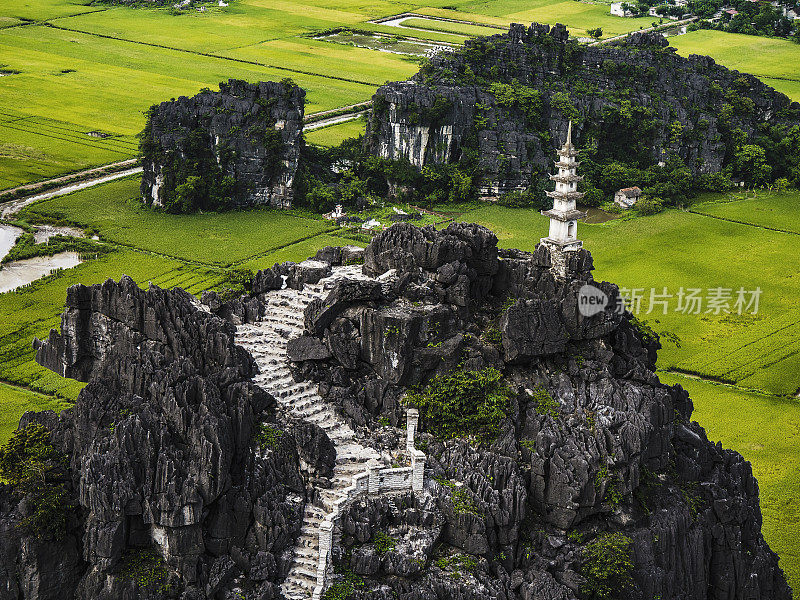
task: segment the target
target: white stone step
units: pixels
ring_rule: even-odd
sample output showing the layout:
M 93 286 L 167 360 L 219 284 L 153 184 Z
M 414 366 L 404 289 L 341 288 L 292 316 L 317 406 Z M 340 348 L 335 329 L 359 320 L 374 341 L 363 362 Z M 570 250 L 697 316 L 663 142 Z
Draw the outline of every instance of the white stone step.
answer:
M 330 487 L 319 490 L 322 507 L 308 503 L 304 509 L 303 524 L 294 549 L 292 563 L 286 579 L 281 586 L 282 593 L 288 600 L 309 600 L 316 585 L 316 576 L 319 557 L 319 527 L 329 514 L 335 501 L 343 497 L 354 476 L 364 472 L 370 462 L 381 458 L 379 453 L 354 441 L 355 433 L 339 416 L 333 406 L 327 403 L 319 396 L 317 383 L 295 382 L 290 371 L 286 353 L 289 340 L 301 334 L 305 328 L 304 310 L 314 298 L 325 298 L 338 279 L 347 278 L 367 279 L 361 272 L 361 265 L 335 268 L 333 276 L 323 280 L 318 284 L 305 286 L 302 291 L 290 289 L 277 290 L 265 293 L 266 307 L 263 319 L 257 323 L 237 327 L 236 342 L 252 354 L 259 370 L 253 381 L 274 396 L 290 415 L 317 424 L 324 429 L 336 448 L 337 456 Z

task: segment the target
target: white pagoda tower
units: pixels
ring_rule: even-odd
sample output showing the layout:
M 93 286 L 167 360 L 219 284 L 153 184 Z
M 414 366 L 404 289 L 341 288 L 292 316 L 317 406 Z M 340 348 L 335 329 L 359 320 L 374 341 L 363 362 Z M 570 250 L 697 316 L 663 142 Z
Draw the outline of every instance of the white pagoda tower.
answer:
M 558 174 L 549 177 L 556 182 L 554 191 L 546 194 L 555 201 L 552 209 L 541 213 L 550 218 L 549 233 L 548 237 L 541 238 L 541 242 L 550 247 L 554 265 L 558 271 L 563 263 L 563 251 L 576 251 L 582 247 L 582 242 L 577 239 L 577 220 L 586 217 L 586 213 L 578 210 L 576 206 L 576 201 L 581 199 L 584 194 L 577 191 L 577 183 L 584 178 L 576 174 L 577 168 L 580 163 L 575 160 L 578 153 L 572 143 L 571 136 L 572 124 L 570 120 L 568 128 L 567 138 L 563 146 L 559 151 L 559 160 L 554 163 L 558 170 Z

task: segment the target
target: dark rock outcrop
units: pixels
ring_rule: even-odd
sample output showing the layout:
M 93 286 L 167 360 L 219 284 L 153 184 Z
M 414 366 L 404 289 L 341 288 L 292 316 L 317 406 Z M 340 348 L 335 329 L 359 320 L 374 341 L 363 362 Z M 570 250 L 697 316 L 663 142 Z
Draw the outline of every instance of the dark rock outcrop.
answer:
M 306 309 L 307 334 L 296 343 L 296 377 L 315 379 L 327 400 L 337 404 L 354 426 L 371 431 L 375 444 L 389 444 L 403 413 L 403 395 L 428 383 L 433 376 L 494 367 L 502 372 L 512 391 L 511 405 L 494 440 L 437 439 L 438 424 L 421 416 L 421 444 L 429 460 L 424 493 L 411 497 L 354 502 L 341 521 L 342 546 L 335 555 L 340 571 L 363 581 L 352 597 L 415 600 L 463 598 L 566 599 L 588 598 L 593 586 L 611 584 L 610 597 L 641 599 L 787 599 L 792 596 L 774 555 L 762 537 L 757 483 L 742 456 L 709 442 L 702 427 L 691 421 L 693 405 L 682 387 L 662 385 L 654 373 L 658 341 L 629 314 L 616 311 L 617 287 L 592 280 L 592 256 L 585 250 L 569 253 L 564 277 L 554 275 L 550 248 L 540 245 L 534 253 L 498 249 L 495 235 L 478 225 L 453 224 L 443 231 L 398 224 L 375 237 L 365 252 L 364 272 L 379 279 L 373 282 L 340 282 L 324 302 Z M 590 545 L 611 535 L 622 544 L 633 562 L 624 579 L 602 582 L 588 569 Z M 578 293 L 585 284 L 595 286 L 610 298 L 605 310 L 587 318 L 578 309 Z
M 498 249 L 496 236 L 481 226 L 455 223 L 440 231 L 400 223 L 376 236 L 363 254 L 365 278 L 333 283 L 326 298 L 306 306 L 306 333 L 287 345 L 295 378 L 317 381 L 320 395 L 339 409 L 365 444 L 393 451 L 406 439 L 402 424 L 408 391 L 422 389 L 436 376 L 495 368 L 508 388 L 508 405 L 497 418 L 496 435 L 447 437 L 423 406 L 416 443 L 427 455 L 424 489 L 420 493 L 358 498 L 343 507 L 334 549 L 336 594 L 348 589 L 356 600 L 544 599 L 575 600 L 597 596 L 643 600 L 787 600 L 792 597 L 776 557 L 762 537 L 757 482 L 743 457 L 709 441 L 702 427 L 691 421 L 693 404 L 682 387 L 662 385 L 655 373 L 658 336 L 616 306 L 617 287 L 593 280 L 591 255 L 583 249 L 560 258 L 542 244 L 533 252 Z M 306 285 L 345 260 L 346 250 L 323 248 L 310 264 L 285 263 L 259 273 L 253 294 L 229 304 L 207 295 L 229 320 L 199 310 L 193 298 L 182 291 L 140 290 L 131 279 L 70 289 L 60 332 L 37 344 L 37 360 L 60 373 L 90 381 L 71 413 L 28 413 L 20 425 L 35 421 L 50 429 L 52 444 L 69 457 L 67 490 L 76 505 L 64 537 L 53 542 L 26 535 L 18 526 L 26 502 L 0 485 L 0 591 L 13 600 L 177 598 L 184 600 L 234 599 L 241 590 L 257 598 L 276 598 L 302 512 L 304 487 L 329 480 L 337 459 L 335 446 L 319 426 L 305 422 L 281 422 L 271 397 L 250 382 L 255 366 L 249 354 L 233 344 L 234 324 L 244 306 L 259 307 L 268 290 Z M 163 569 L 163 588 L 155 590 L 129 575 L 132 556 L 154 551 Z M 608 295 L 606 308 L 587 318 L 578 309 L 579 290 L 589 284 Z M 592 548 L 598 543 L 614 544 L 608 560 L 630 559 L 592 570 Z M 266 422 L 271 441 L 259 444 L 256 430 Z
M 20 426 L 34 419 L 50 430 L 53 444 L 68 457 L 76 521 L 61 541 L 42 540 L 15 529 L 24 503 L 15 506 L 7 488 L 0 487 L 0 529 L 14 532 L 0 541 L 0 590 L 21 590 L 8 597 L 16 599 L 223 598 L 233 589 L 246 589 L 262 598 L 273 598 L 289 566 L 290 551 L 301 524 L 306 476 L 328 477 L 335 459 L 335 450 L 324 432 L 310 423 L 283 424 L 276 420 L 274 399 L 250 381 L 257 367 L 248 352 L 234 344 L 234 325 L 199 309 L 193 297 L 181 290 L 141 289 L 127 276 L 119 282 L 70 287 L 60 333 L 53 330 L 46 342 L 36 342 L 38 361 L 58 373 L 88 382 L 71 412 L 26 414 Z M 260 443 L 256 434 L 262 422 L 282 431 L 268 446 Z M 151 557 L 143 568 L 140 556 Z
M 281 82 L 263 82 L 252 84 L 238 80 L 221 83 L 219 92 L 206 90 L 191 98 L 183 97 L 154 106 L 151 110 L 142 139 L 143 160 L 142 195 L 146 202 L 180 212 L 199 209 L 268 204 L 280 207 L 291 207 L 294 191 L 294 179 L 299 160 L 303 121 L 305 91 L 292 84 Z
M 675 153 L 694 174 L 716 173 L 731 162 L 736 143 L 731 133 L 739 128 L 749 140 L 771 127 L 790 128 L 800 116 L 800 105 L 750 75 L 727 69 L 705 56 L 680 57 L 659 33 L 636 33 L 620 43 L 586 46 L 569 39 L 564 25 L 549 26 L 534 23 L 529 27 L 514 23 L 508 33 L 466 41 L 463 50 L 434 56 L 430 64 L 409 81 L 386 84 L 375 93 L 366 139 L 369 150 L 380 158 L 406 159 L 416 166 L 477 159 L 482 194 L 493 196 L 530 186 L 533 178 L 551 172 L 553 152 L 565 139 L 569 119 L 573 121 L 573 137 L 578 147 L 593 147 L 593 158 L 614 159 L 645 166 L 659 163 Z M 769 165 L 780 162 L 768 158 Z

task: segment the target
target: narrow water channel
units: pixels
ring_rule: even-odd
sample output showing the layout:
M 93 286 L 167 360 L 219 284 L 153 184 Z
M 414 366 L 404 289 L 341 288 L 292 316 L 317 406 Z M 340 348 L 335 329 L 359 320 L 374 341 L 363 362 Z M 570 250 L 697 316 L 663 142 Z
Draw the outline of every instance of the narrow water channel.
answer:
M 76 252 L 65 252 L 49 257 L 39 257 L 3 264 L 0 273 L 0 293 L 11 291 L 47 275 L 58 268 L 71 268 L 81 263 L 79 256 Z M 24 231 L 20 228 L 0 223 L 0 260 L 5 257 L 14 245 L 16 240 Z M 41 232 L 37 231 L 35 237 L 39 240 L 46 241 L 53 234 L 71 235 L 73 231 L 66 228 L 50 228 Z

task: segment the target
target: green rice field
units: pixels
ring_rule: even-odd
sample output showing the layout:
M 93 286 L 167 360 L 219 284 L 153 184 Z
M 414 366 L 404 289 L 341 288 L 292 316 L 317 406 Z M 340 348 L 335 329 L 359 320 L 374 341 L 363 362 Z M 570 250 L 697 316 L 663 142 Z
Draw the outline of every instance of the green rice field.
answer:
M 186 261 L 222 267 L 242 262 L 254 255 L 271 251 L 331 229 L 331 225 L 324 220 L 301 217 L 279 210 L 261 209 L 189 215 L 176 215 L 146 208 L 139 200 L 139 177 L 129 177 L 79 192 L 34 204 L 20 214 L 21 218 L 33 221 L 42 216 L 67 220 L 83 227 L 98 228 L 104 240 Z
M 326 147 L 336 146 L 346 139 L 363 135 L 365 130 L 365 121 L 360 118 L 308 131 L 304 134 L 306 142 L 314 145 Z
M 603 26 L 607 36 L 637 29 L 649 23 L 609 16 L 607 5 L 576 1 L 537 0 L 533 3 L 499 0 L 447 3 L 443 0 L 430 0 L 422 6 L 388 0 L 346 0 L 290 2 L 286 0 L 232 0 L 226 8 L 209 5 L 205 12 L 95 5 L 67 0 L 25 0 L 0 6 L 0 65 L 19 72 L 0 79 L 0 190 L 124 159 L 136 155 L 136 135 L 144 127 L 144 112 L 152 104 L 182 95 L 191 95 L 233 77 L 253 81 L 290 78 L 307 90 L 307 114 L 366 101 L 385 81 L 404 80 L 418 70 L 416 58 L 312 38 L 321 33 L 343 27 L 459 44 L 469 36 L 497 34 L 511 22 L 536 20 L 549 23 L 564 22 L 582 36 L 586 27 Z M 420 29 L 409 30 L 371 22 L 407 11 L 468 21 L 460 23 L 414 17 L 407 22 Z M 110 137 L 93 137 L 93 131 Z

